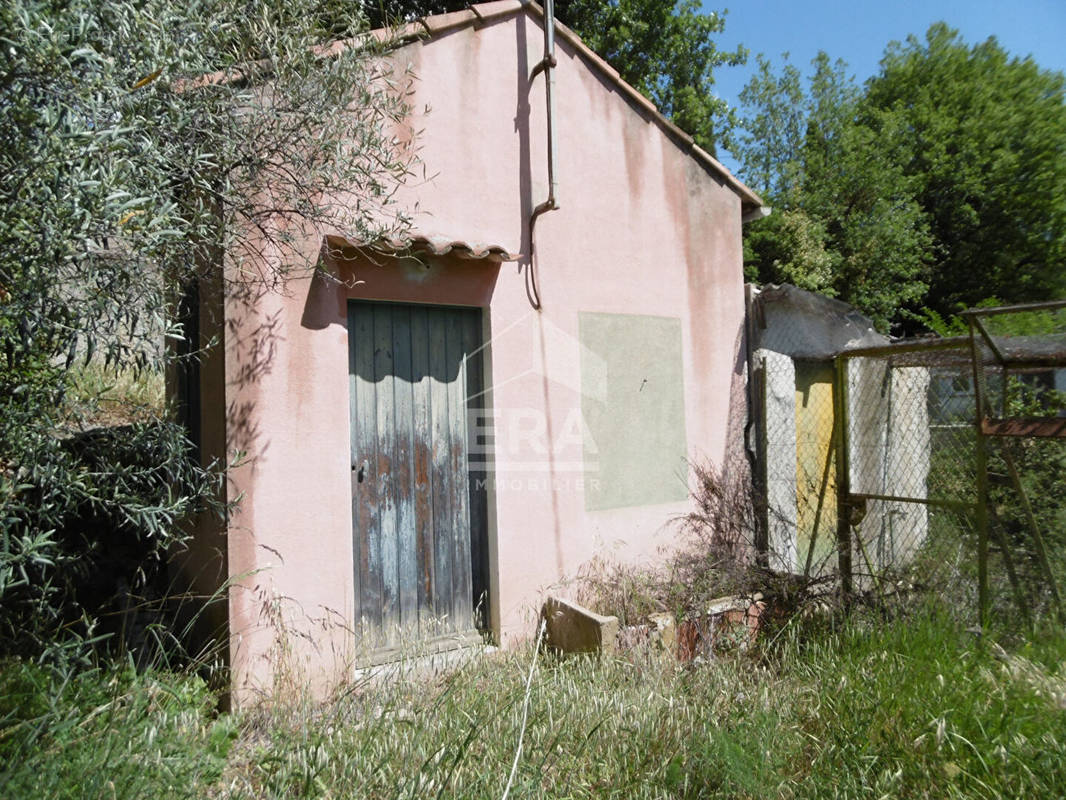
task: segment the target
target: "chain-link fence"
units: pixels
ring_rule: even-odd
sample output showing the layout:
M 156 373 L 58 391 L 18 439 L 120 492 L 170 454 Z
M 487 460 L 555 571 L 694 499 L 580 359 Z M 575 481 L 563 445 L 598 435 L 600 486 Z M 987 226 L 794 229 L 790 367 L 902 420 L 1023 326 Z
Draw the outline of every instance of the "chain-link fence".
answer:
M 1010 626 L 1016 621 L 1032 621 L 1058 611 L 1058 589 L 1066 573 L 1066 302 L 1029 310 L 986 310 L 973 313 L 973 336 L 889 344 L 848 351 L 834 359 L 805 360 L 760 350 L 757 377 L 762 477 L 764 544 L 768 566 L 858 599 L 880 604 L 934 594 L 977 621 Z
M 975 597 L 975 460 L 974 391 L 967 339 L 901 345 L 843 354 L 838 362 L 845 421 L 841 431 L 847 478 L 842 502 L 849 524 L 841 539 L 851 548 L 840 561 L 847 570 L 850 566 L 851 588 L 860 595 L 880 601 L 934 589 L 969 607 Z
M 768 565 L 776 571 L 798 574 L 814 578 L 835 574 L 838 506 L 837 479 L 836 415 L 834 408 L 834 367 L 832 361 L 800 360 L 771 352 L 764 352 L 760 381 L 765 424 L 761 444 L 761 462 L 766 466 L 764 480 Z

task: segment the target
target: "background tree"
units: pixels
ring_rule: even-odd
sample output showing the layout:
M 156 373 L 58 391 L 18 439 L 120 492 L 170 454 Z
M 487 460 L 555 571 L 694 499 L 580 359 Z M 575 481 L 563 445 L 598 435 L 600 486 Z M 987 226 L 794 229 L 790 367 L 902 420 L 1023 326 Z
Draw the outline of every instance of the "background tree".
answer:
M 796 68 L 786 63 L 778 72 L 760 55 L 757 73 L 742 92 L 743 128 L 734 148 L 744 179 L 766 195 L 778 214 L 746 227 L 746 266 L 749 279 L 765 282 L 785 281 L 840 297 L 871 315 L 881 328 L 902 332 L 930 325 L 942 327 L 953 312 L 994 298 L 1003 303 L 1066 296 L 1066 110 L 1063 74 L 1041 70 L 1031 59 L 1013 59 L 992 39 L 970 48 L 943 22 L 931 26 L 923 43 L 914 37 L 888 46 L 879 72 L 861 91 L 846 75 L 846 65 L 819 54 L 805 91 Z
M 643 93 L 672 121 L 692 136 L 701 147 L 714 155 L 718 145 L 727 141 L 736 122 L 735 113 L 713 91 L 715 70 L 719 67 L 744 64 L 748 52 L 742 46 L 733 51 L 720 51 L 712 38 L 725 30 L 725 12 L 705 12 L 698 0 L 559 0 L 554 4 L 558 20 L 574 30 L 586 44 L 615 68 L 624 80 Z M 383 26 L 399 20 L 464 9 L 470 4 L 464 0 L 391 0 L 380 5 L 371 14 L 372 25 Z
M 672 121 L 692 136 L 703 149 L 715 155 L 719 143 L 728 140 L 736 121 L 734 111 L 713 92 L 715 69 L 746 63 L 747 52 L 742 46 L 731 52 L 718 50 L 713 37 L 725 30 L 725 13 L 704 12 L 698 0 L 560 0 L 556 7 L 560 20 L 574 29 L 588 45 L 618 70 L 623 79 L 643 93 Z
M 745 262 L 748 279 L 765 283 L 787 282 L 845 300 L 869 314 L 882 329 L 891 326 L 901 304 L 917 302 L 924 295 L 929 239 L 921 210 L 914 200 L 910 182 L 899 165 L 896 150 L 879 141 L 874 130 L 859 123 L 862 98 L 842 62 L 833 62 L 822 52 L 812 62 L 812 72 L 804 91 L 798 70 L 787 63 L 778 74 L 765 58 L 760 57 L 758 71 L 741 94 L 745 130 L 735 151 L 744 177 L 776 210 L 769 218 L 745 226 Z
M 741 166 L 741 173 L 751 186 L 758 187 L 766 200 L 772 201 L 775 207 L 795 201 L 795 194 L 799 189 L 803 147 L 807 124 L 808 102 L 799 69 L 788 62 L 789 53 L 782 54 L 784 63 L 779 73 L 775 72 L 772 62 L 761 53 L 756 56 L 756 71 L 738 96 L 745 114 L 731 150 Z
M 14 0 L 0 8 L 0 370 L 0 652 L 32 652 L 48 646 L 60 633 L 91 632 L 91 623 L 71 625 L 90 613 L 73 593 L 78 571 L 92 574 L 98 561 L 125 544 L 157 561 L 180 540 L 176 520 L 212 496 L 215 473 L 191 463 L 184 432 L 158 411 L 141 417 L 119 435 L 86 435 L 83 410 L 67 402 L 77 364 L 101 363 L 113 370 L 158 370 L 171 354 L 161 339 L 180 336 L 174 304 L 182 288 L 225 253 L 246 261 L 229 265 L 230 273 L 277 278 L 276 262 L 300 268 L 288 231 L 345 231 L 361 237 L 404 222 L 390 207 L 391 189 L 406 175 L 406 154 L 392 138 L 392 124 L 404 115 L 403 95 L 368 52 L 351 47 L 326 58 L 317 45 L 364 29 L 364 22 L 348 2 L 215 0 L 118 2 Z M 341 190 L 360 196 L 360 204 L 328 204 L 321 199 Z M 99 540 L 96 523 L 112 528 L 110 541 Z
M 888 46 L 878 75 L 869 81 L 860 122 L 874 132 L 878 143 L 892 142 L 899 165 L 914 184 L 914 192 L 932 232 L 930 287 L 923 304 L 944 316 L 994 295 L 1010 303 L 1066 296 L 1066 109 L 1063 74 L 1043 70 L 1031 59 L 1011 58 L 993 38 L 970 48 L 947 24 L 931 25 L 923 42 L 914 37 Z

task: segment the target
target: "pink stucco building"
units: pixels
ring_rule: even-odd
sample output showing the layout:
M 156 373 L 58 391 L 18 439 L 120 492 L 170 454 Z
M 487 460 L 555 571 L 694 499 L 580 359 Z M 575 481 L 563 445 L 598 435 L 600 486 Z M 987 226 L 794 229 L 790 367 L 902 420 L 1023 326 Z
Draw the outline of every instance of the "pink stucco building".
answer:
M 198 397 L 204 455 L 244 455 L 228 476 L 229 497 L 241 501 L 221 532 L 202 525 L 187 562 L 204 590 L 231 579 L 224 616 L 238 702 L 270 689 L 282 671 L 321 693 L 345 679 L 360 662 L 386 659 L 410 640 L 446 647 L 486 632 L 504 644 L 530 635 L 541 597 L 596 556 L 633 562 L 654 559 L 676 536 L 669 520 L 688 509 L 689 463 L 721 460 L 740 445 L 746 413 L 741 225 L 760 211 L 761 201 L 559 25 L 552 93 L 558 208 L 539 215 L 531 248 L 531 216 L 549 194 L 545 74 L 530 76 L 543 54 L 543 14 L 536 5 L 504 0 L 425 20 L 429 34 L 394 51 L 392 59 L 413 69 L 420 159 L 430 179 L 403 187 L 399 201 L 419 208 L 403 257 L 370 255 L 338 237 L 305 243 L 340 281 L 306 275 L 249 303 L 201 290 L 203 307 L 224 311 L 222 326 L 204 309 L 200 336 L 218 335 L 226 346 L 201 364 Z

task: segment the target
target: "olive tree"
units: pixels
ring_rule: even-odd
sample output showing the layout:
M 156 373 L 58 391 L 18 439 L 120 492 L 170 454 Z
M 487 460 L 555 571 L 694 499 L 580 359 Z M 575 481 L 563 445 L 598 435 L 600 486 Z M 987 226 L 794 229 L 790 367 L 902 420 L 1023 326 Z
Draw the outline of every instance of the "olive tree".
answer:
M 364 239 L 404 225 L 404 214 L 392 204 L 393 191 L 409 170 L 408 150 L 393 132 L 405 114 L 405 85 L 390 72 L 377 40 L 367 37 L 358 4 L 327 0 L 193 0 L 178 4 L 160 0 L 10 0 L 0 13 L 0 652 L 39 652 L 88 611 L 71 598 L 72 573 L 91 570 L 101 549 L 85 519 L 105 520 L 118 536 L 137 540 L 157 559 L 180 542 L 177 520 L 213 497 L 219 469 L 194 464 L 184 432 L 162 412 L 123 429 L 121 436 L 86 436 L 78 410 L 65 401 L 74 367 L 93 361 L 115 370 L 159 370 L 176 351 L 162 342 L 182 335 L 174 306 L 181 287 L 224 257 L 260 262 L 251 270 L 230 263 L 227 274 L 273 279 L 283 270 L 314 267 L 301 261 L 287 231 L 340 232 Z

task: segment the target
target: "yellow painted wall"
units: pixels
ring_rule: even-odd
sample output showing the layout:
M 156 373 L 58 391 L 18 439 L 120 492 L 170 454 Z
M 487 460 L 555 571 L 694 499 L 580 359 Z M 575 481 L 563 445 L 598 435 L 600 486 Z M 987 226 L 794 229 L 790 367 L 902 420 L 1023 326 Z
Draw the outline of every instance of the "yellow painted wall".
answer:
M 833 363 L 807 362 L 796 360 L 795 365 L 796 478 L 797 494 L 797 572 L 805 573 L 810 553 L 810 575 L 816 575 L 836 566 L 834 559 L 837 518 L 837 492 L 836 451 L 834 444 Z M 815 546 L 811 555 L 812 539 Z

